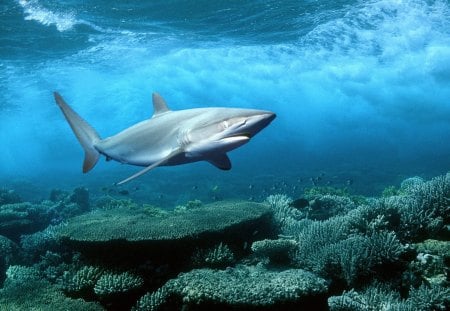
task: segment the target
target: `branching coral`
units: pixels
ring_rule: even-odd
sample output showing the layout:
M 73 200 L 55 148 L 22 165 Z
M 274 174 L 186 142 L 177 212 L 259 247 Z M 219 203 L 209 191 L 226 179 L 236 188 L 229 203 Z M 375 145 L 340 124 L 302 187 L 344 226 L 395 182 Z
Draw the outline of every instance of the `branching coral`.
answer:
M 437 286 L 428 287 L 423 285 L 416 289 L 412 288 L 407 299 L 402 300 L 399 294 L 382 285 L 377 284 L 367 288 L 361 292 L 357 292 L 353 290 L 344 293 L 340 296 L 333 296 L 328 299 L 328 304 L 331 311 L 370 311 L 383 310 L 404 311 L 417 310 L 426 311 L 447 310 L 450 305 L 450 289 Z
M 60 282 L 62 289 L 68 292 L 81 294 L 85 291 L 92 291 L 95 285 L 102 275 L 104 271 L 102 268 L 95 266 L 84 266 L 75 272 L 75 273 L 67 271 L 64 274 Z
M 94 292 L 100 296 L 104 296 L 113 294 L 122 293 L 128 292 L 142 287 L 143 283 L 143 279 L 140 277 L 127 272 L 125 272 L 120 274 L 106 273 L 101 276 L 96 283 L 94 287 Z
M 163 286 L 154 292 L 146 294 L 139 299 L 136 305 L 132 310 L 135 311 L 155 311 L 159 310 L 162 305 L 166 303 L 168 298 L 171 294 L 170 289 L 169 291 L 168 286 Z
M 233 264 L 235 260 L 234 255 L 230 248 L 226 244 L 221 243 L 210 249 L 202 250 L 198 250 L 193 254 L 192 259 L 193 264 L 198 267 L 224 268 L 228 266 Z

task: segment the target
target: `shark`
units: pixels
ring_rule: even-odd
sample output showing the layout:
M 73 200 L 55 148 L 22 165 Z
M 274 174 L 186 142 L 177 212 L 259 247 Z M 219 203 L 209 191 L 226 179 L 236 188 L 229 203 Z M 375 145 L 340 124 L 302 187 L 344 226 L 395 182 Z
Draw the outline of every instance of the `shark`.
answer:
M 232 165 L 227 153 L 247 143 L 259 132 L 271 123 L 277 115 L 271 111 L 251 109 L 217 107 L 197 108 L 181 110 L 171 110 L 164 99 L 157 93 L 152 93 L 153 113 L 150 118 L 135 124 L 112 136 L 102 139 L 94 128 L 90 125 L 69 106 L 58 92 L 54 92 L 55 100 L 83 149 L 85 154 L 82 170 L 84 174 L 89 172 L 96 164 L 101 156 L 105 156 L 107 161 L 114 160 L 121 163 L 144 167 L 138 172 L 115 184 L 120 185 L 128 182 L 142 175 L 159 166 L 172 166 L 201 161 L 206 161 L 222 170 L 230 170 Z

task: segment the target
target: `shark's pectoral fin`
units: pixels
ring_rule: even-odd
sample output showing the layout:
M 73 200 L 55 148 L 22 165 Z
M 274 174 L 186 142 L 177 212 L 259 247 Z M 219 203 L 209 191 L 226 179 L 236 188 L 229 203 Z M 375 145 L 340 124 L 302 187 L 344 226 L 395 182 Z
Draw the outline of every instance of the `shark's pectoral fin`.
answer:
M 117 185 L 121 185 L 130 181 L 146 173 L 154 168 L 163 164 L 170 160 L 172 158 L 184 152 L 183 151 L 182 149 L 177 149 L 173 151 L 170 154 L 158 161 L 154 163 L 140 171 L 133 175 L 115 184 Z
M 213 165 L 222 170 L 230 170 L 232 166 L 231 162 L 228 156 L 224 153 L 225 154 L 219 154 L 209 158 L 208 159 L 207 161 L 211 163 Z

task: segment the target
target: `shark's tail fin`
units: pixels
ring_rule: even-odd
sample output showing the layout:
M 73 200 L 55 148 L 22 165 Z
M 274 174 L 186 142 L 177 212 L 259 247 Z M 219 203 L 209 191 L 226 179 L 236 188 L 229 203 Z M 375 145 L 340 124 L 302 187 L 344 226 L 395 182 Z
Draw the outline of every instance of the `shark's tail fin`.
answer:
M 100 137 L 94 129 L 74 111 L 64 100 L 58 92 L 54 92 L 55 101 L 62 111 L 65 117 L 85 152 L 85 156 L 83 166 L 83 174 L 89 171 L 95 166 L 100 156 L 100 154 L 94 145 L 102 139 Z

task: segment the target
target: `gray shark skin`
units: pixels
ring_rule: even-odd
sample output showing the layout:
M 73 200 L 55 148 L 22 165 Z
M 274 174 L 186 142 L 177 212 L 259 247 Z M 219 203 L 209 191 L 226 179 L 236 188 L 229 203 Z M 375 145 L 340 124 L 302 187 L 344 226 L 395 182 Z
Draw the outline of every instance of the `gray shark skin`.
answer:
M 107 160 L 114 160 L 126 164 L 141 166 L 146 168 L 116 184 L 123 184 L 145 173 L 158 166 L 170 166 L 202 161 L 207 161 L 222 170 L 230 170 L 232 165 L 226 153 L 247 143 L 251 138 L 268 125 L 276 116 L 273 112 L 260 110 L 233 108 L 199 108 L 174 111 L 170 110 L 162 97 L 156 93 L 152 94 L 154 113 L 151 118 L 136 124 L 108 138 L 101 139 L 97 132 L 70 107 L 56 91 L 53 96 L 85 152 L 85 157 L 83 165 L 83 174 L 89 171 L 95 166 L 101 154 L 105 156 Z

